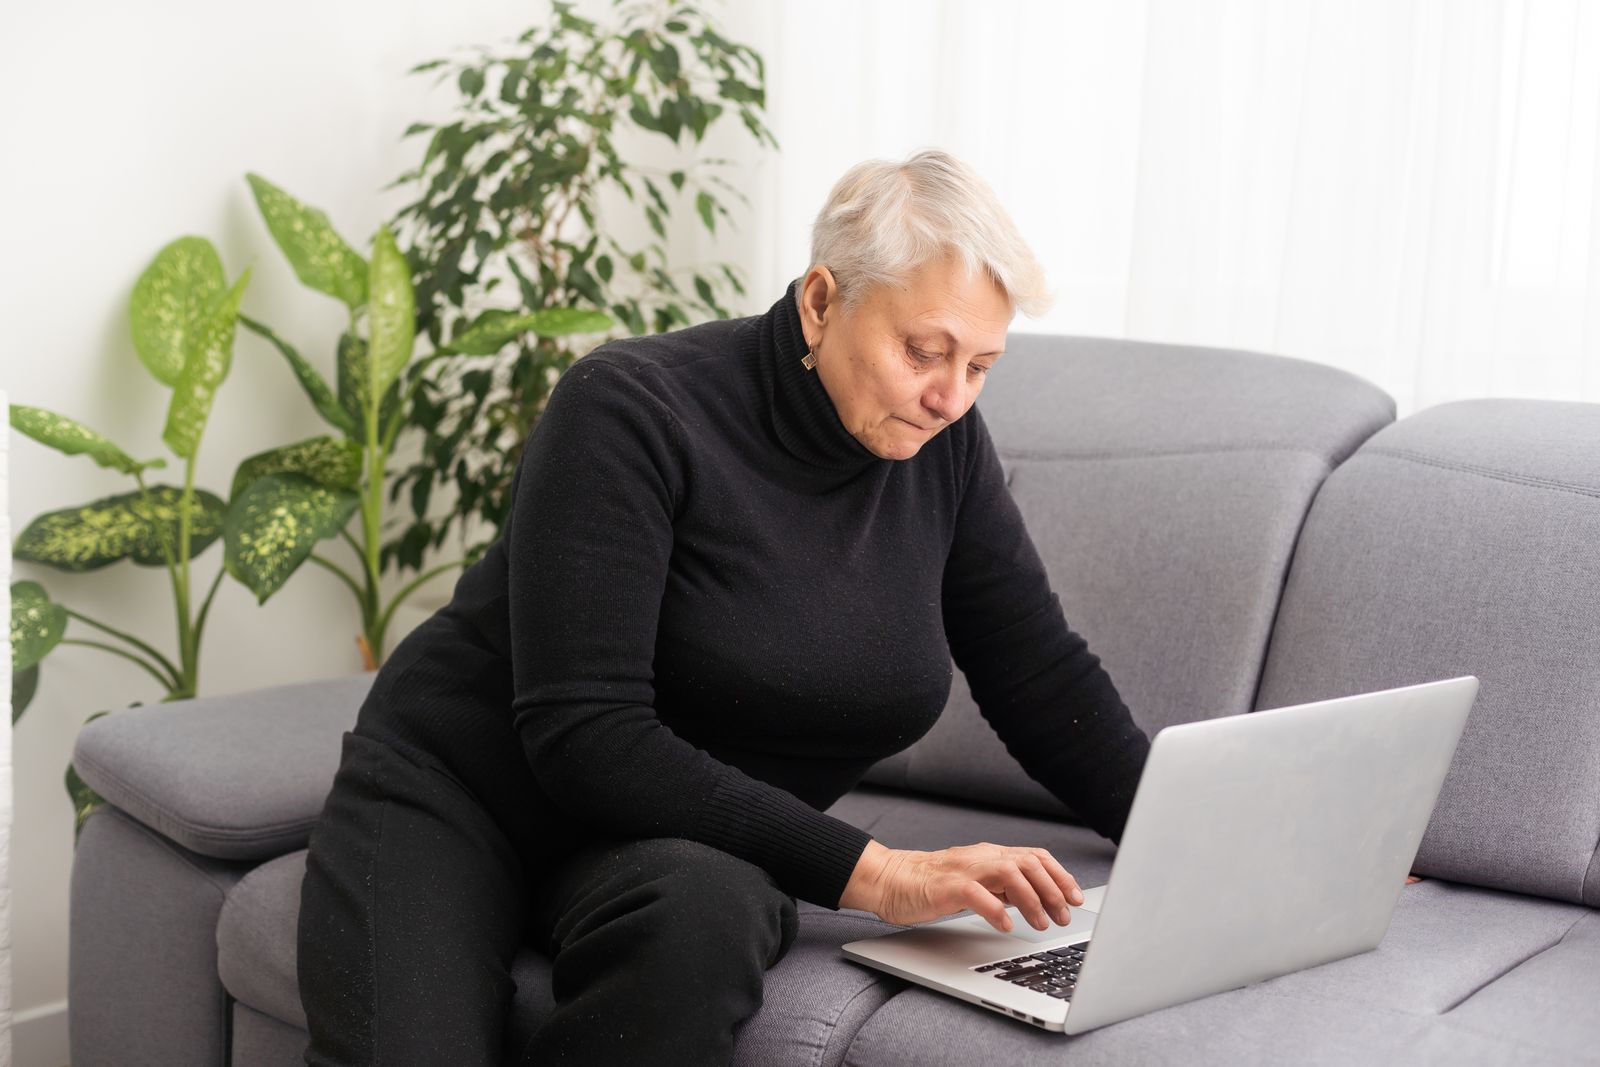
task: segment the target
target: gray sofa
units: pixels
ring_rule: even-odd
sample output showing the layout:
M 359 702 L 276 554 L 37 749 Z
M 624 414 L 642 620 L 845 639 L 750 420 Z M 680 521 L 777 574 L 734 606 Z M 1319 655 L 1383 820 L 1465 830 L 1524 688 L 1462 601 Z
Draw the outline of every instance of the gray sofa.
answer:
M 1600 405 L 1508 399 L 1445 402 L 1396 422 L 1392 398 L 1356 376 L 1306 361 L 1258 353 L 1097 339 L 1017 335 L 980 401 L 1071 624 L 1089 639 L 1144 729 L 1472 673 L 1481 691 L 1414 865 L 1427 879 L 1405 889 L 1379 949 L 1071 1037 L 1047 1033 L 842 959 L 839 944 L 890 928 L 872 914 L 803 904 L 799 941 L 767 978 L 765 1004 L 738 1031 L 739 1063 L 872 1066 L 1042 1063 L 1600 1063 Z M 295 980 L 295 926 L 306 843 L 370 676 L 359 675 L 125 711 L 89 723 L 76 742 L 75 766 L 110 805 L 88 819 L 76 856 L 71 889 L 70 1020 L 74 1067 L 300 1065 L 305 1036 Z M 949 708 L 928 736 L 882 764 L 830 810 L 892 847 L 930 849 L 985 840 L 1048 847 L 1086 887 L 1106 881 L 1115 849 L 1023 773 L 975 708 L 958 671 Z M 529 1033 L 551 1006 L 548 961 L 530 946 L 517 961 L 515 1038 Z

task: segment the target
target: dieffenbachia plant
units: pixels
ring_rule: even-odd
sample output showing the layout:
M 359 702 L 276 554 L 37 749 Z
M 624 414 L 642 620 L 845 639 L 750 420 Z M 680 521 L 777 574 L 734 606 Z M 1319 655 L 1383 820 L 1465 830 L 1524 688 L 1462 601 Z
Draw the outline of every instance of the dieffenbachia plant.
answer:
M 444 345 L 413 361 L 417 327 L 412 267 L 386 224 L 377 229 L 370 259 L 365 259 L 337 233 L 325 212 L 308 206 L 257 174 L 246 175 L 267 227 L 302 283 L 345 304 L 349 320 L 336 345 L 337 377 L 333 388 L 281 334 L 247 315 L 239 320 L 281 352 L 318 414 L 338 433 L 302 441 L 251 459 L 241 470 L 227 517 L 227 566 L 264 602 L 306 558 L 334 574 L 355 596 L 362 616 L 358 641 L 369 670 L 383 659 L 386 632 L 397 606 L 431 577 L 469 562 L 460 558 L 426 569 L 384 603 L 380 594 L 382 490 L 395 437 L 404 426 L 420 377 L 402 390 L 403 372 L 449 354 L 493 352 L 523 335 L 554 336 L 608 329 L 613 323 L 604 313 L 569 308 L 485 310 Z M 359 557 L 359 574 L 312 549 L 316 541 L 337 533 Z M 360 515 L 359 538 L 345 528 L 356 513 Z
M 184 485 L 148 484 L 144 472 L 167 466 L 164 458 L 137 460 L 105 436 L 68 417 L 42 408 L 11 403 L 8 410 L 12 428 L 67 455 L 87 455 L 99 465 L 133 477 L 137 489 L 38 516 L 23 530 L 13 547 L 13 558 L 72 572 L 94 571 L 126 558 L 145 566 L 165 566 L 171 578 L 177 617 L 177 656 L 170 658 L 142 639 L 53 600 L 39 581 L 20 581 L 12 585 L 13 721 L 21 715 L 36 693 L 41 660 L 60 643 L 95 647 L 135 662 L 162 684 L 166 701 L 195 695 L 198 686 L 199 652 L 206 617 L 223 572 L 220 567 L 197 612 L 193 608 L 191 562 L 223 534 L 226 505 L 218 496 L 195 486 L 195 461 L 216 393 L 229 371 L 240 301 L 251 271 L 247 269 L 229 286 L 216 250 L 206 238 L 186 235 L 163 248 L 137 280 L 131 299 L 130 318 L 135 351 L 151 375 L 172 390 L 162 439 L 184 463 Z M 118 644 L 67 637 L 69 620 L 77 620 L 116 639 Z

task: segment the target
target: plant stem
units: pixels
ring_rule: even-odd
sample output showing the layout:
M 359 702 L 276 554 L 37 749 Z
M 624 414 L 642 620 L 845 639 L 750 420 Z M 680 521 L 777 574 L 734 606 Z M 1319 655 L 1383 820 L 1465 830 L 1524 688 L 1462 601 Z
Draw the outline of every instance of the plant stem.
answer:
M 340 535 L 356 553 L 359 559 L 364 562 L 365 558 L 365 552 L 361 546 L 350 534 L 347 529 L 341 527 Z
M 380 638 L 384 636 L 388 625 L 397 606 L 428 579 L 442 572 L 465 565 L 466 561 L 463 559 L 440 565 L 426 571 L 404 587 L 393 597 L 378 621 L 377 632 Z
M 364 597 L 364 592 L 356 580 L 337 564 L 316 553 L 312 553 L 309 558 L 313 562 L 318 564 L 331 571 L 350 588 L 357 598 L 358 602 Z
M 178 618 L 183 688 L 192 696 L 198 688 L 198 660 L 191 619 L 190 577 L 191 521 L 195 459 L 192 455 L 186 458 L 184 491 L 179 503 L 179 561 L 181 569 L 181 583 L 178 601 Z
M 64 638 L 58 643 L 63 644 L 73 644 L 100 649 L 127 659 L 137 664 L 151 674 L 167 689 L 169 693 L 177 691 L 177 687 L 173 686 L 173 680 L 163 676 L 156 667 L 137 656 L 115 646 L 100 642 L 69 638 Z
M 225 563 L 219 570 L 203 602 L 194 625 L 196 648 L 198 649 L 206 618 L 214 596 L 226 571 Z
M 374 639 L 373 628 L 378 614 L 380 527 L 382 501 L 383 459 L 380 442 L 379 417 L 382 392 L 374 378 L 376 363 L 369 344 L 366 368 L 368 383 L 364 417 L 364 447 L 367 472 L 366 494 L 362 502 L 363 529 L 365 545 L 364 557 L 367 583 L 363 603 L 363 629 L 367 634 L 374 662 L 381 659 L 382 652 L 381 643 Z
M 172 679 L 165 682 L 171 689 L 178 685 L 176 679 L 179 673 L 177 668 L 157 649 L 128 633 L 116 629 L 71 608 L 66 608 L 67 614 L 71 617 L 79 619 L 88 624 L 128 642 L 153 657 L 170 675 Z

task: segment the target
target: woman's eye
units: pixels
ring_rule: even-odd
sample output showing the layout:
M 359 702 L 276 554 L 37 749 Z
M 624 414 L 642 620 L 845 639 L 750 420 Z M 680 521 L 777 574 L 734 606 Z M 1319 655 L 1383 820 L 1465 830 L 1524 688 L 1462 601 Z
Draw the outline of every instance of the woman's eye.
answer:
M 937 357 L 924 353 L 914 348 L 908 347 L 908 350 L 912 356 L 920 362 L 926 363 L 935 361 Z
M 969 364 L 969 371 L 976 371 L 979 376 L 987 374 L 989 369 L 988 367 L 974 364 Z

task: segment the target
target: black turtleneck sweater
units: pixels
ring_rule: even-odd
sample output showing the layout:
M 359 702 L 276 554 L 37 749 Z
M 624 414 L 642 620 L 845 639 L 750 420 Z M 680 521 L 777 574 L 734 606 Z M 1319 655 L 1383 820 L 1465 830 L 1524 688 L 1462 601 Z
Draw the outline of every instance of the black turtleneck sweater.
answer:
M 948 700 L 953 662 L 964 672 L 980 710 L 1024 769 L 1108 837 L 1118 841 L 1149 746 L 1096 657 L 1069 627 L 1004 479 L 996 451 L 976 405 L 905 461 L 879 459 L 844 427 L 820 379 L 799 362 L 805 350 L 793 286 L 763 315 L 608 343 L 579 360 L 559 379 L 518 463 L 507 532 L 459 580 L 451 603 L 403 640 L 381 670 L 357 726 L 448 772 L 485 804 L 535 865 L 589 835 L 692 838 L 763 866 L 786 893 L 834 909 L 871 834 L 824 812 L 876 761 L 909 746 L 932 726 Z

